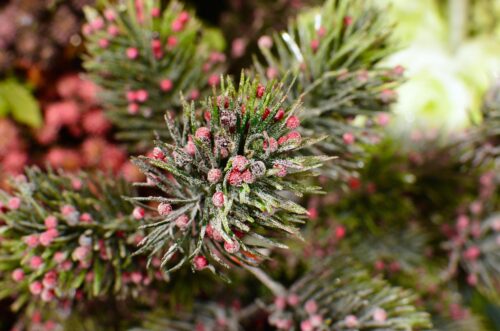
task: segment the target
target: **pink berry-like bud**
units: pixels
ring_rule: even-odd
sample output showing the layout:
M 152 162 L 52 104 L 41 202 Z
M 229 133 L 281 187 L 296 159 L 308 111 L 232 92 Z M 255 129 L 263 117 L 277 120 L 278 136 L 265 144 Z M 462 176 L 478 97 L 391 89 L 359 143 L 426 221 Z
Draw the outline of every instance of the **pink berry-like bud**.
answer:
M 186 215 L 184 214 L 180 216 L 175 220 L 175 223 L 178 228 L 182 230 L 186 229 L 188 226 L 189 221 L 189 217 Z
M 114 21 L 116 18 L 116 14 L 114 10 L 109 8 L 104 11 L 104 17 L 109 21 Z
M 209 223 L 206 228 L 206 232 L 207 236 L 215 241 L 221 242 L 223 239 L 222 234 Z
M 249 170 L 245 170 L 241 175 L 242 181 L 248 184 L 251 184 L 255 182 L 255 178 L 251 171 Z
M 92 29 L 96 30 L 100 30 L 105 27 L 103 26 L 105 25 L 104 21 L 101 17 L 97 17 L 97 18 L 93 20 L 90 24 L 92 28 Z
M 300 323 L 301 331 L 313 331 L 314 329 L 310 320 L 305 320 Z
M 168 203 L 163 203 L 163 202 L 159 204 L 157 209 L 159 214 L 162 216 L 166 216 L 170 214 L 172 210 L 172 206 Z
M 101 48 L 106 49 L 108 46 L 109 48 L 109 40 L 104 38 L 103 38 L 99 40 L 98 43 Z
M 29 285 L 30 292 L 34 295 L 38 295 L 41 294 L 42 290 L 43 290 L 43 286 L 41 282 L 37 281 L 34 282 Z
M 296 131 L 292 131 L 286 136 L 286 140 L 287 142 L 290 141 L 296 143 L 300 143 L 301 141 L 301 135 L 300 133 Z
M 184 24 L 182 22 L 177 19 L 172 22 L 171 27 L 174 32 L 178 32 L 182 30 L 184 28 Z
M 350 145 L 354 143 L 355 139 L 354 135 L 352 133 L 348 132 L 345 132 L 342 137 L 345 144 Z
M 346 326 L 350 328 L 354 328 L 358 326 L 359 325 L 357 317 L 353 315 L 347 315 L 344 321 Z
M 390 115 L 386 113 L 381 113 L 377 115 L 376 120 L 377 124 L 383 127 L 388 125 L 390 121 Z
M 241 185 L 243 180 L 241 176 L 241 174 L 237 169 L 233 169 L 230 173 L 228 177 L 228 181 L 230 185 L 235 186 L 239 186 Z
M 12 210 L 18 210 L 21 204 L 21 199 L 17 197 L 12 197 L 14 198 L 10 198 L 8 202 L 8 208 Z
M 136 92 L 134 91 L 127 91 L 126 94 L 127 101 L 132 102 L 134 102 L 136 99 Z
M 481 254 L 479 247 L 475 246 L 470 246 L 464 253 L 464 258 L 468 260 L 473 261 L 477 260 Z
M 284 118 L 285 112 L 283 108 L 280 108 L 275 115 L 274 119 L 276 120 L 274 121 L 279 121 Z
M 17 282 L 22 282 L 20 281 L 24 280 L 25 275 L 23 270 L 20 268 L 18 268 L 14 270 L 11 275 L 12 279 Z
M 318 308 L 317 303 L 313 300 L 308 300 L 305 304 L 304 309 L 305 307 L 306 312 L 312 315 L 312 314 L 316 313 Z
M 42 282 L 45 288 L 52 289 L 56 287 L 58 276 L 56 272 L 52 270 L 53 271 L 50 271 L 45 274 Z
M 53 216 L 49 216 L 45 218 L 44 223 L 46 228 L 49 229 L 53 229 L 57 227 L 58 221 L 57 223 L 57 218 Z
M 55 294 L 53 290 L 48 289 L 44 289 L 41 294 L 41 297 L 42 301 L 46 302 L 50 302 L 51 301 L 55 298 Z
M 211 86 L 215 86 L 219 84 L 220 81 L 220 77 L 216 74 L 212 74 L 214 75 L 209 76 L 208 80 L 208 84 Z
M 191 140 L 189 140 L 185 147 L 185 150 L 188 155 L 193 156 L 196 154 L 196 147 L 193 141 Z
M 90 250 L 88 246 L 78 246 L 73 252 L 72 256 L 74 260 L 79 261 L 85 261 L 89 254 L 90 254 Z
M 265 92 L 265 87 L 261 85 L 258 85 L 256 92 L 256 97 L 258 98 L 262 98 Z
M 222 171 L 219 169 L 212 169 L 208 172 L 207 176 L 207 180 L 211 183 L 215 183 L 219 182 L 222 176 Z
M 145 210 L 143 208 L 139 207 L 135 207 L 132 214 L 133 216 L 136 220 L 140 220 L 144 218 L 145 214 Z
M 92 223 L 93 218 L 92 217 L 89 213 L 83 213 L 80 217 L 80 219 L 79 217 L 80 222 L 85 223 Z
M 261 48 L 270 48 L 273 46 L 273 42 L 271 37 L 267 36 L 263 36 L 258 39 L 258 46 Z
M 165 157 L 165 155 L 161 149 L 157 147 L 156 146 L 153 150 L 152 154 L 153 158 L 159 160 L 163 160 Z
M 274 303 L 277 309 L 280 310 L 284 310 L 286 307 L 287 301 L 286 303 L 286 298 L 282 296 L 277 296 L 274 301 Z
M 300 121 L 297 116 L 292 116 L 287 119 L 286 124 L 287 128 L 291 129 L 295 129 L 296 128 L 300 125 Z
M 279 170 L 276 175 L 276 176 L 281 177 L 285 177 L 287 174 L 287 169 L 284 165 L 280 164 L 274 164 L 274 168 Z
M 155 18 L 156 18 L 160 17 L 161 13 L 160 8 L 156 7 L 152 8 L 151 12 L 151 16 Z
M 204 256 L 198 255 L 193 259 L 193 263 L 196 270 L 201 270 L 205 269 L 208 265 L 208 261 L 207 260 Z
M 178 44 L 178 40 L 175 36 L 171 36 L 169 37 L 168 37 L 167 41 L 167 45 L 169 49 L 173 49 Z
M 24 238 L 24 241 L 28 247 L 33 248 L 39 245 L 39 239 L 37 235 L 33 234 L 34 235 L 30 235 Z
M 270 137 L 267 141 L 264 141 L 263 146 L 263 147 L 266 151 L 268 148 L 270 152 L 275 152 L 278 148 L 278 146 L 279 142 L 274 138 Z
M 384 309 L 380 308 L 376 308 L 373 313 L 373 319 L 378 322 L 385 322 L 387 319 L 387 313 Z
M 319 47 L 320 43 L 318 39 L 314 39 L 312 40 L 310 45 L 313 52 L 314 53 L 316 52 Z
M 165 79 L 160 82 L 160 89 L 165 92 L 172 90 L 173 86 L 173 84 L 171 80 L 169 79 Z
M 35 270 L 39 269 L 43 263 L 43 259 L 39 256 L 32 256 L 29 262 L 31 268 Z
M 136 91 L 136 97 L 137 101 L 141 102 L 142 103 L 146 101 L 147 101 L 149 95 L 147 91 L 143 89 Z
M 317 314 L 310 317 L 311 324 L 315 327 L 320 327 L 323 323 L 323 317 L 320 315 Z
M 245 156 L 240 155 L 236 155 L 232 160 L 232 167 L 237 170 L 240 171 L 244 171 L 249 162 Z
M 42 233 L 41 233 L 39 238 L 40 244 L 46 247 L 50 245 L 55 239 L 58 235 L 58 231 L 55 229 L 50 229 L 46 231 Z
M 227 241 L 224 244 L 224 248 L 228 253 L 233 254 L 237 253 L 240 249 L 240 245 L 238 241 L 236 240 L 232 240 L 231 242 Z
M 211 134 L 210 129 L 206 127 L 201 127 L 196 130 L 195 137 L 200 140 L 207 142 L 210 140 Z
M 221 192 L 215 192 L 212 198 L 212 203 L 213 203 L 215 207 L 220 208 L 224 206 L 225 198 L 223 193 Z
M 119 35 L 120 33 L 120 32 L 119 28 L 115 25 L 110 25 L 107 29 L 108 34 L 112 37 L 115 37 Z
M 180 13 L 177 19 L 183 24 L 186 24 L 189 20 L 190 17 L 188 12 L 186 11 L 184 11 Z
M 293 294 L 288 295 L 287 300 L 288 304 L 292 306 L 294 306 L 298 305 L 300 300 L 297 294 L 291 293 Z
M 126 52 L 127 57 L 132 60 L 137 58 L 139 54 L 139 53 L 138 49 L 134 47 L 131 47 L 127 49 Z

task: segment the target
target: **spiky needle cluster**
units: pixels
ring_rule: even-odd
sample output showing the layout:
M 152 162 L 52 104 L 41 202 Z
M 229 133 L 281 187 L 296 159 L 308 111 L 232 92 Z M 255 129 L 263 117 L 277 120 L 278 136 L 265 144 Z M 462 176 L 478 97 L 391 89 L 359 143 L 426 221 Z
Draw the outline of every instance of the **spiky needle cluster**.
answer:
M 268 37 L 263 37 L 258 41 L 262 56 L 254 61 L 255 68 L 262 76 L 271 79 L 284 76 L 291 71 L 298 79 L 291 91 L 294 98 L 303 95 L 304 107 L 307 111 L 302 112 L 303 127 L 301 132 L 306 136 L 321 132 L 330 136 L 318 146 L 328 153 L 343 154 L 358 154 L 363 151 L 356 142 L 371 143 L 372 136 L 366 133 L 370 127 L 387 124 L 389 107 L 396 99 L 394 88 L 399 85 L 404 70 L 401 66 L 393 69 L 381 67 L 381 62 L 394 51 L 393 45 L 390 41 L 392 27 L 387 21 L 386 15 L 370 1 L 360 0 L 349 1 L 327 0 L 323 6 L 302 12 L 289 26 L 287 31 Z M 358 168 L 357 160 L 343 158 L 342 163 L 332 163 L 330 174 L 333 178 L 345 175 L 347 171 Z
M 177 1 L 171 1 L 167 8 L 162 8 L 160 0 L 129 0 L 123 3 L 108 6 L 102 13 L 87 7 L 88 24 L 84 26 L 84 33 L 87 38 L 88 55 L 85 59 L 85 67 L 94 81 L 103 88 L 103 100 L 107 106 L 108 114 L 112 121 L 120 130 L 118 137 L 124 139 L 144 144 L 151 144 L 154 130 L 162 134 L 167 132 L 161 124 L 165 109 L 181 110 L 179 92 L 183 91 L 191 99 L 196 99 L 210 90 L 210 86 L 218 84 L 221 65 L 225 60 L 225 56 L 217 51 L 205 41 L 205 33 L 199 21 Z
M 129 184 L 117 179 L 110 180 L 101 175 L 73 175 L 57 174 L 53 172 L 45 173 L 36 168 L 27 169 L 27 178 L 20 178 L 13 182 L 14 194 L 0 192 L 0 203 L 3 209 L 0 218 L 4 223 L 0 227 L 2 238 L 0 245 L 0 272 L 6 276 L 2 277 L 0 297 L 15 296 L 17 300 L 14 306 L 18 308 L 28 303 L 33 303 L 39 300 L 46 302 L 79 299 L 113 293 L 119 296 L 131 293 L 133 287 L 137 287 L 147 278 L 137 261 L 133 263 L 131 256 L 138 240 L 137 223 L 131 215 L 133 206 L 121 198 L 122 195 L 129 195 L 133 193 Z
M 290 194 L 317 193 L 319 188 L 299 181 L 308 176 L 328 158 L 321 156 L 295 156 L 295 152 L 315 142 L 313 139 L 303 139 L 297 129 L 300 123 L 296 114 L 298 104 L 287 106 L 285 92 L 281 83 L 271 82 L 265 86 L 242 75 L 239 86 L 235 86 L 231 80 L 223 80 L 219 91 L 212 97 L 208 98 L 203 106 L 203 116 L 197 114 L 194 103 L 185 104 L 182 120 L 177 120 L 170 116 L 165 116 L 172 143 L 158 141 L 151 157 L 138 157 L 135 162 L 148 178 L 148 183 L 160 189 L 162 194 L 158 196 L 135 198 L 137 202 L 160 203 L 156 206 L 143 205 L 154 211 L 148 218 L 153 222 L 144 226 L 152 230 L 141 243 L 141 251 L 150 251 L 154 253 L 167 249 L 162 261 L 164 267 L 178 252 L 179 262 L 171 269 L 176 269 L 188 261 L 192 261 L 194 268 L 200 270 L 210 266 L 209 259 L 224 265 L 224 256 L 239 264 L 254 264 L 264 257 L 257 247 L 287 247 L 271 238 L 279 233 L 300 237 L 298 226 L 307 216 L 307 210 L 291 200 Z
M 295 283 L 287 290 L 276 296 L 273 304 L 269 306 L 271 313 L 268 321 L 279 330 L 296 330 L 309 331 L 336 330 L 413 330 L 430 326 L 429 315 L 413 307 L 417 296 L 406 290 L 392 286 L 380 279 L 374 279 L 365 271 L 350 260 L 335 255 L 324 261 Z

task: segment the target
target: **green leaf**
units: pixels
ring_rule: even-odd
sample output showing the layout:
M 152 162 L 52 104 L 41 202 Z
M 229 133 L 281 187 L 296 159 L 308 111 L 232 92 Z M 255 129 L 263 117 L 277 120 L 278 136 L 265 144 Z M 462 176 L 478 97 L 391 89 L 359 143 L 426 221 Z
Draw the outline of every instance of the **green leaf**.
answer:
M 33 127 L 38 128 L 42 126 L 42 114 L 37 101 L 26 87 L 14 81 L 6 81 L 1 83 L 0 84 L 0 96 L 6 103 L 15 120 L 20 123 Z M 0 104 L 0 117 L 3 113 L 2 112 L 1 101 Z
M 0 92 L 0 117 L 4 117 L 8 114 L 9 110 L 9 106 L 7 102 L 4 97 L 3 97 Z

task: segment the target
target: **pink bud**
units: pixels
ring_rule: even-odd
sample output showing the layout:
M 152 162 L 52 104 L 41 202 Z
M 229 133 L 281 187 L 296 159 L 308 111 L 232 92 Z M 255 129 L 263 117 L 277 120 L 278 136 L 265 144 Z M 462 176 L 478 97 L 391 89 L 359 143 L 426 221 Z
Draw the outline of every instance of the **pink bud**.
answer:
M 285 113 L 284 109 L 283 108 L 279 108 L 274 118 L 277 121 L 279 121 L 284 117 Z
M 134 115 L 138 113 L 139 111 L 139 105 L 136 103 L 131 103 L 129 104 L 127 109 L 129 114 Z
M 209 128 L 205 127 L 201 127 L 196 130 L 195 137 L 203 141 L 209 141 L 211 136 L 211 133 Z
M 136 99 L 136 92 L 131 90 L 132 91 L 127 91 L 126 94 L 127 101 L 132 102 L 134 102 Z
M 50 229 L 46 231 L 42 233 L 41 233 L 39 238 L 40 244 L 46 247 L 50 245 L 58 235 L 58 231 L 55 229 Z
M 39 269 L 43 263 L 43 259 L 39 256 L 32 256 L 29 262 L 31 268 L 35 270 Z
M 95 30 L 99 30 L 103 28 L 104 28 L 104 21 L 101 17 L 97 17 L 97 18 L 90 22 L 90 26 Z
M 346 145 L 350 145 L 354 143 L 355 141 L 355 137 L 352 133 L 348 132 L 345 132 L 342 137 L 344 142 Z
M 116 18 L 116 14 L 114 10 L 110 8 L 109 8 L 104 11 L 104 17 L 109 21 L 114 21 Z
M 467 278 L 467 283 L 471 286 L 476 286 L 478 282 L 478 279 L 476 274 L 469 274 Z
M 198 255 L 193 259 L 193 263 L 196 270 L 201 270 L 205 269 L 208 265 L 208 261 L 207 260 L 204 256 Z
M 225 198 L 223 193 L 221 192 L 215 192 L 212 198 L 212 203 L 213 203 L 215 207 L 220 208 L 224 206 L 224 204 Z
M 180 229 L 183 230 L 187 228 L 189 222 L 189 218 L 187 215 L 183 214 L 184 215 L 179 216 L 175 221 L 176 226 Z
M 222 234 L 209 223 L 206 228 L 206 232 L 207 236 L 215 241 L 221 242 L 223 239 Z
M 143 278 L 142 274 L 139 272 L 136 271 L 131 273 L 131 278 L 132 282 L 136 284 L 140 284 Z
M 34 282 L 29 285 L 30 292 L 34 295 L 38 295 L 41 294 L 42 290 L 43 290 L 43 286 L 41 282 L 37 281 Z
M 57 218 L 53 216 L 49 216 L 45 218 L 44 223 L 46 228 L 48 229 L 52 229 L 57 227 L 58 221 L 57 223 Z
M 323 317 L 320 315 L 317 314 L 310 317 L 311 324 L 315 327 L 320 327 L 323 323 Z
M 386 113 L 381 113 L 377 115 L 376 120 L 377 124 L 381 126 L 385 126 L 389 124 L 390 120 L 390 115 Z
M 276 164 L 273 165 L 274 168 L 279 170 L 276 174 L 276 176 L 281 177 L 285 177 L 287 174 L 287 169 L 284 165 L 276 163 Z
M 373 317 L 374 321 L 381 322 L 385 322 L 387 319 L 387 313 L 384 309 L 380 308 L 376 308 L 373 313 Z
M 293 294 L 288 295 L 287 300 L 288 304 L 292 306 L 294 306 L 298 305 L 300 300 L 297 294 L 291 293 Z
M 184 24 L 182 22 L 177 19 L 172 22 L 171 27 L 174 32 L 178 32 L 182 30 L 184 28 Z
M 161 149 L 157 147 L 156 146 L 153 150 L 152 154 L 153 158 L 157 159 L 158 160 L 163 160 L 165 157 L 165 155 Z
M 21 204 L 21 199 L 17 197 L 13 197 L 9 199 L 8 204 L 8 208 L 12 210 L 18 210 Z
M 55 258 L 53 258 L 55 262 L 59 264 L 61 263 L 65 260 L 66 254 L 60 251 L 56 252 L 55 251 L 54 257 Z
M 286 298 L 282 296 L 277 296 L 274 301 L 274 303 L 277 309 L 280 310 L 284 310 L 286 307 L 287 301 L 286 303 Z
M 167 92 L 173 89 L 173 84 L 171 80 L 169 79 L 165 79 L 160 82 L 160 87 L 162 91 Z
M 251 171 L 247 169 L 241 174 L 241 178 L 243 181 L 244 182 L 248 184 L 251 184 L 255 182 L 255 178 Z
M 219 84 L 220 80 L 220 79 L 219 75 L 215 74 L 211 75 L 210 75 L 208 79 L 208 84 L 211 86 L 215 86 Z
M 149 95 L 147 91 L 143 89 L 136 91 L 136 97 L 137 101 L 142 103 L 146 101 L 147 101 Z
M 353 315 L 350 315 L 346 316 L 344 321 L 346 326 L 350 328 L 354 328 L 358 327 L 359 323 L 357 317 Z
M 161 216 L 166 216 L 170 214 L 172 210 L 172 206 L 168 203 L 163 203 L 163 202 L 159 204 L 157 208 L 158 212 Z
M 39 239 L 37 235 L 33 234 L 34 235 L 30 235 L 24 238 L 24 242 L 28 245 L 28 247 L 32 248 L 36 247 L 39 243 Z
M 235 186 L 239 186 L 241 185 L 243 180 L 241 176 L 241 173 L 236 169 L 232 169 L 228 177 L 228 181 L 230 185 Z
M 464 231 L 469 225 L 469 219 L 465 214 L 464 216 L 463 214 L 459 216 L 457 220 L 457 229 L 460 231 Z
M 145 210 L 143 208 L 139 207 L 135 207 L 132 213 L 133 217 L 137 220 L 140 220 L 144 218 L 145 214 Z
M 170 36 L 169 38 L 168 36 L 167 42 L 167 46 L 169 49 L 173 49 L 178 43 L 178 39 L 174 36 Z
M 65 217 L 70 216 L 76 212 L 75 208 L 73 206 L 69 205 L 65 205 L 61 207 L 61 212 Z
M 220 169 L 210 169 L 207 175 L 207 180 L 211 183 L 218 183 L 222 176 L 222 173 Z
M 42 282 L 45 288 L 50 289 L 55 288 L 57 283 L 58 276 L 56 272 L 52 270 L 52 271 L 47 272 L 44 276 Z
M 152 8 L 151 12 L 151 16 L 155 18 L 156 18 L 160 17 L 161 13 L 160 8 L 156 7 Z
M 232 158 L 232 166 L 233 168 L 238 170 L 239 171 L 244 171 L 249 162 L 248 161 L 246 157 L 241 155 L 237 155 Z
M 306 302 L 304 307 L 307 313 L 311 314 L 311 315 L 317 312 L 318 307 L 315 301 L 311 299 Z
M 280 143 L 274 138 L 270 137 L 268 140 L 263 142 L 263 147 L 266 151 L 268 148 L 270 152 L 274 152 L 278 149 L 278 145 Z M 287 137 L 283 138 L 286 139 L 286 138 Z
M 473 261 L 477 260 L 481 254 L 479 247 L 475 246 L 470 246 L 464 253 L 464 258 L 468 260 Z
M 257 87 L 256 93 L 256 97 L 258 98 L 262 98 L 265 92 L 265 87 L 259 84 Z
M 41 294 L 41 297 L 42 301 L 46 302 L 50 302 L 51 301 L 55 298 L 55 294 L 53 290 L 48 289 L 44 289 Z
M 240 249 L 240 245 L 238 241 L 237 240 L 233 240 L 231 241 L 226 241 L 224 244 L 224 248 L 228 253 L 233 254 L 237 253 Z
M 20 281 L 24 280 L 24 275 L 25 277 L 24 271 L 20 268 L 18 268 L 14 270 L 11 275 L 12 279 L 17 282 L 22 282 Z
M 318 39 L 314 39 L 312 40 L 310 45 L 313 52 L 315 53 L 319 47 L 320 43 Z
M 185 149 L 186 153 L 192 156 L 194 156 L 196 153 L 196 147 L 192 140 L 189 140 L 185 147 Z
M 109 40 L 104 38 L 103 38 L 99 40 L 98 43 L 101 48 L 106 49 L 108 46 L 109 48 Z
M 118 36 L 120 32 L 118 27 L 115 25 L 110 25 L 107 29 L 108 34 L 112 37 L 114 37 Z
M 273 46 L 273 42 L 271 37 L 267 36 L 261 36 L 258 40 L 258 46 L 261 48 L 270 48 Z
M 85 261 L 88 256 L 90 253 L 90 249 L 86 246 L 78 246 L 73 252 L 72 256 L 74 260 L 79 261 Z
M 184 11 L 180 13 L 177 19 L 183 24 L 186 24 L 189 20 L 190 17 L 188 12 L 186 11 Z
M 83 213 L 80 217 L 80 222 L 90 224 L 88 223 L 92 223 L 93 219 L 92 216 L 88 213 Z
M 139 54 L 138 49 L 134 47 L 131 47 L 127 49 L 126 52 L 127 57 L 132 60 L 137 58 Z

